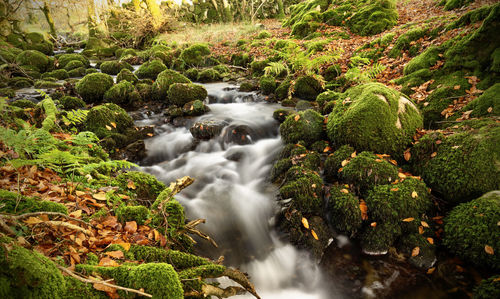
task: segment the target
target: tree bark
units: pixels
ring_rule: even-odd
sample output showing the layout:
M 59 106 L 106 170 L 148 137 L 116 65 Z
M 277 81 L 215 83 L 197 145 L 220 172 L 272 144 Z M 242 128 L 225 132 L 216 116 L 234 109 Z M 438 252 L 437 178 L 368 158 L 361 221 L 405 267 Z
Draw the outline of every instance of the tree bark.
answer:
M 278 18 L 283 18 L 285 17 L 283 1 L 281 0 L 276 0 L 278 7 Z
M 87 21 L 88 25 L 89 37 L 96 37 L 97 29 L 97 25 L 95 15 L 95 5 L 94 0 L 88 0 L 87 11 L 88 9 L 88 17 Z
M 135 11 L 136 12 L 138 13 L 140 10 L 140 0 L 132 0 Z
M 160 27 L 161 25 L 162 13 L 159 6 L 155 0 L 145 0 L 145 2 L 150 13 L 151 13 L 153 20 L 153 25 L 155 28 L 156 29 Z
M 56 33 L 54 21 L 51 14 L 49 4 L 48 6 L 48 1 L 44 1 L 44 5 L 41 9 L 44 15 L 49 26 L 49 30 L 51 35 L 55 38 L 57 34 Z

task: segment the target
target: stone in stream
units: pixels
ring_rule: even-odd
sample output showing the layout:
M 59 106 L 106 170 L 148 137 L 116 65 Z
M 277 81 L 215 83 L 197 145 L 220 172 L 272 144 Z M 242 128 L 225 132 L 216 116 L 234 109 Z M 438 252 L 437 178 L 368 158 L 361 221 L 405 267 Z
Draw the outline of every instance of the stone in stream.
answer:
M 207 121 L 196 122 L 190 129 L 191 133 L 194 138 L 204 140 L 208 140 L 213 138 L 219 135 L 222 131 L 224 127 L 228 125 L 228 123 L 224 121 L 212 120 L 205 120 Z

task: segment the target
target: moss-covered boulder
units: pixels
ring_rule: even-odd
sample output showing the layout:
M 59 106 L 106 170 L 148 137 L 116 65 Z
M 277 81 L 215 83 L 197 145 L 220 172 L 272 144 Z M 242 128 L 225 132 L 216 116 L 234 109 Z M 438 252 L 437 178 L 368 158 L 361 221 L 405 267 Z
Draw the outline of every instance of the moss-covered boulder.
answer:
M 187 65 L 192 66 L 203 66 L 204 64 L 205 58 L 211 53 L 210 50 L 207 45 L 203 44 L 195 44 L 183 50 L 180 56 L 180 57 Z
M 355 14 L 346 21 L 347 25 L 352 32 L 364 36 L 377 34 L 389 29 L 397 24 L 398 14 L 396 7 L 396 0 L 375 0 L 354 13 Z
M 283 123 L 289 115 L 296 113 L 293 110 L 289 109 L 282 109 L 284 108 L 276 110 L 273 113 L 273 118 L 279 122 L 279 123 Z
M 330 140 L 336 145 L 349 144 L 359 151 L 367 150 L 379 153 L 386 153 L 400 158 L 404 150 L 411 142 L 413 136 L 418 128 L 422 128 L 423 120 L 417 107 L 407 98 L 398 92 L 378 83 L 370 83 L 353 87 L 347 91 L 345 100 L 341 103 L 337 103 L 329 117 L 327 125 L 327 133 Z
M 58 88 L 64 86 L 60 83 L 59 83 L 52 81 L 42 80 L 38 80 L 34 82 L 34 87 L 38 89 L 47 89 Z
M 471 111 L 469 115 L 471 117 L 481 117 L 496 116 L 500 116 L 500 83 L 496 83 L 485 91 L 482 95 L 472 101 L 465 107 L 460 111 L 464 112 Z
M 49 67 L 49 58 L 44 54 L 38 51 L 34 50 L 27 50 L 22 52 L 16 56 L 16 63 L 22 66 L 28 66 L 37 71 L 42 72 L 46 71 Z
M 125 80 L 134 84 L 136 84 L 139 80 L 135 74 L 130 70 L 126 68 L 122 69 L 121 70 L 117 75 L 116 82 L 118 83 Z
M 1 205 L 0 210 L 1 212 L 11 214 L 20 214 L 34 212 L 56 212 L 66 214 L 68 214 L 68 210 L 63 204 L 54 202 L 47 200 L 37 200 L 36 198 L 26 197 L 16 193 L 1 189 L 0 190 L 0 201 Z
M 294 87 L 294 96 L 304 100 L 313 101 L 315 100 L 317 96 L 321 93 L 323 88 L 318 80 L 311 76 L 303 76 L 296 79 Z
M 340 171 L 348 160 L 356 156 L 355 149 L 348 145 L 343 145 L 333 153 L 329 155 L 325 161 L 324 172 L 325 177 L 326 181 L 331 182 L 341 177 Z
M 207 90 L 202 86 L 197 84 L 189 83 L 173 83 L 169 88 L 167 96 L 168 96 L 168 103 L 181 107 L 188 103 L 192 101 L 197 101 L 195 100 L 203 101 L 207 96 Z
M 306 110 L 288 116 L 284 122 L 280 126 L 280 133 L 285 143 L 296 143 L 303 140 L 307 146 L 323 138 L 324 132 L 323 125 L 324 119 L 322 115 L 313 110 Z
M 105 101 L 117 104 L 121 106 L 130 106 L 137 105 L 142 100 L 140 94 L 136 90 L 133 84 L 126 80 L 118 83 L 111 87 L 104 95 L 104 99 Z
M 64 110 L 73 110 L 80 109 L 85 107 L 85 102 L 81 99 L 76 97 L 68 96 L 63 96 L 60 100 L 59 98 L 59 103 L 62 105 Z
M 133 71 L 133 67 L 128 63 L 124 61 L 112 60 L 114 61 L 107 61 L 103 62 L 100 66 L 101 72 L 106 74 L 113 75 L 117 75 L 120 71 L 124 69 L 128 69 L 129 71 Z
M 475 288 L 474 289 L 473 294 L 473 298 L 478 299 L 485 299 L 496 298 L 500 297 L 500 275 L 496 275 L 486 279 L 482 280 L 479 285 Z
M 87 75 L 77 82 L 75 87 L 77 92 L 82 98 L 86 103 L 94 103 L 102 101 L 106 92 L 112 87 L 114 82 L 113 78 L 109 75 L 101 73 L 95 73 Z
M 327 216 L 330 224 L 340 233 L 346 234 L 353 237 L 361 227 L 363 222 L 360 206 L 360 201 L 358 197 L 345 186 L 332 186 L 326 209 Z
M 123 147 L 136 140 L 136 132 L 133 127 L 133 120 L 126 112 L 126 111 L 115 104 L 111 103 L 96 106 L 89 110 L 86 120 L 84 124 L 84 129 L 95 133 L 99 138 L 104 139 L 102 142 L 104 146 L 109 149 L 114 149 Z
M 8 80 L 8 86 L 10 86 L 13 88 L 17 89 L 30 87 L 34 85 L 34 81 L 28 78 L 24 77 L 13 77 L 9 79 Z
M 451 252 L 479 266 L 496 270 L 500 269 L 500 240 L 498 237 L 500 234 L 500 227 L 498 224 L 500 220 L 500 191 L 492 191 L 472 201 L 458 205 L 451 212 L 444 220 L 445 224 L 444 229 L 444 237 L 443 242 Z
M 206 69 L 200 72 L 199 72 L 198 76 L 197 81 L 204 83 L 214 82 L 219 81 L 222 79 L 222 75 L 216 70 L 212 68 L 208 69 Z
M 500 160 L 500 125 L 492 120 L 478 123 L 479 127 L 469 127 L 466 122 L 464 127 L 448 131 L 446 136 L 438 131 L 427 134 L 412 148 L 410 161 L 414 173 L 420 175 L 433 190 L 451 204 L 455 204 L 473 199 L 489 191 L 500 189 L 500 171 L 497 165 Z
M 198 116 L 202 115 L 208 111 L 209 111 L 209 107 L 205 105 L 202 100 L 194 100 L 196 101 L 191 101 L 187 103 L 182 107 L 182 111 L 184 115 L 191 116 Z
M 147 173 L 135 171 L 130 171 L 118 175 L 115 181 L 121 189 L 131 191 L 137 194 L 137 198 L 145 201 L 151 205 L 155 201 L 158 196 L 166 187 L 164 184 L 159 181 L 152 175 Z
M 156 80 L 158 75 L 162 72 L 167 69 L 167 68 L 161 60 L 156 59 L 151 61 L 146 62 L 140 66 L 138 70 L 134 74 L 140 79 L 149 79 Z
M 191 81 L 183 75 L 176 71 L 168 69 L 166 69 L 159 74 L 157 78 L 152 87 L 153 98 L 157 101 L 166 101 L 167 99 L 169 89 L 172 84 L 177 83 L 191 83 Z
M 72 54 L 64 54 L 60 56 L 58 56 L 56 63 L 59 69 L 60 68 L 65 68 L 66 65 L 70 62 L 75 60 L 79 61 L 83 63 L 85 67 L 89 67 L 90 63 L 88 59 L 84 56 L 80 54 L 74 53 Z
M 67 72 L 71 79 L 72 78 L 84 77 L 88 72 L 87 71 L 84 67 L 80 67 L 73 69 Z M 92 73 L 96 73 L 94 72 L 89 72 Z
M 264 95 L 268 95 L 272 93 L 276 90 L 276 81 L 274 77 L 267 75 L 263 76 L 262 76 L 259 81 L 259 85 L 261 90 Z
M 440 5 L 444 5 L 444 9 L 447 10 L 451 10 L 469 5 L 471 3 L 475 1 L 473 0 L 441 0 L 440 3 Z
M 51 78 L 55 78 L 59 80 L 63 80 L 69 78 L 69 76 L 68 71 L 67 71 L 64 69 L 59 69 L 49 72 L 43 73 L 41 77 L 41 79 Z
M 84 68 L 85 67 L 84 63 L 78 60 L 72 60 L 65 65 L 64 70 L 68 71 L 68 72 L 72 70 L 80 68 Z
M 344 165 L 342 170 L 339 174 L 343 180 L 354 185 L 355 187 L 361 195 L 365 195 L 367 191 L 373 188 L 374 186 L 384 184 L 390 184 L 398 179 L 398 170 L 396 166 L 388 162 L 384 159 L 382 159 L 370 152 L 361 152 L 353 158 L 349 157 L 341 162 L 341 166 Z
M 285 185 L 280 188 L 280 195 L 282 199 L 287 199 L 291 198 L 293 206 L 303 213 L 319 213 L 323 206 L 323 182 L 320 176 L 315 172 L 303 167 L 297 166 L 289 169 L 286 174 L 287 180 Z

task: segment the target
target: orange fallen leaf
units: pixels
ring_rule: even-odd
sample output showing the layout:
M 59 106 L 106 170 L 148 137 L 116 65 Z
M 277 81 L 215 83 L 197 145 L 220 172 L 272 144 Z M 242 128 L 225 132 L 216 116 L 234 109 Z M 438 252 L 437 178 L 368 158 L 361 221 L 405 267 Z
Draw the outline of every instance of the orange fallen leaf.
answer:
M 411 256 L 413 257 L 418 256 L 420 252 L 420 248 L 418 246 L 416 247 L 412 250 L 412 252 Z
M 86 194 L 85 192 L 77 190 L 76 192 L 75 190 L 75 194 L 78 196 L 82 196 Z
M 112 243 L 115 244 L 119 245 L 124 248 L 125 251 L 128 251 L 130 249 L 131 245 L 131 243 L 121 242 L 117 242 L 119 243 Z
M 297 121 L 300 119 L 300 115 L 296 114 L 298 115 L 295 115 L 294 120 Z
M 432 274 L 435 270 L 437 268 L 433 267 L 431 269 L 430 267 L 427 271 L 427 274 Z
M 434 244 L 434 242 L 433 238 L 428 237 L 427 240 L 430 244 Z
M 343 167 L 345 166 L 350 162 L 348 160 L 344 160 L 341 162 L 341 166 Z
M 307 229 L 309 229 L 309 224 L 307 219 L 303 217 L 302 218 L 302 222 L 303 226 Z
M 106 200 L 106 194 L 103 192 L 98 192 L 100 193 L 96 193 L 91 196 L 94 198 L 94 199 L 103 201 Z
M 359 206 L 359 207 L 361 211 L 362 220 L 366 220 L 368 219 L 367 208 L 366 202 L 363 200 L 361 200 Z
M 454 88 L 454 90 L 458 90 L 462 87 L 460 85 L 456 85 L 452 88 Z
M 407 149 L 404 153 L 404 159 L 407 161 L 409 161 L 411 157 L 411 154 L 410 149 Z
M 127 188 L 135 190 L 136 188 L 135 184 L 132 180 L 128 180 L 127 184 Z
M 372 227 L 376 227 L 377 226 L 377 222 L 373 222 L 369 225 Z
M 490 255 L 494 255 L 494 250 L 491 246 L 487 245 L 485 245 L 484 249 L 486 253 Z
M 398 177 L 401 179 L 405 179 L 406 177 L 406 175 L 402 173 L 398 173 Z
M 318 236 L 317 235 L 314 230 L 311 230 L 311 233 L 313 237 L 315 240 L 319 240 Z
M 117 127 L 116 123 L 112 122 L 110 123 L 113 128 L 116 128 Z
M 340 192 L 347 194 L 350 192 L 346 189 L 341 189 Z
M 24 223 L 32 225 L 41 223 L 44 221 L 37 217 L 30 217 L 22 222 L 24 222 Z
M 419 226 L 418 230 L 419 228 L 419 234 L 423 234 L 424 232 L 424 228 L 421 226 Z
M 415 191 L 413 191 L 411 195 L 413 199 L 414 198 L 417 198 L 418 197 L 418 193 Z
M 131 233 L 135 233 L 137 230 L 137 225 L 136 221 L 129 221 L 131 222 L 126 222 L 126 224 L 124 228 L 125 231 Z
M 431 155 L 431 158 L 433 158 L 437 156 L 437 152 L 433 152 Z
M 99 262 L 99 266 L 106 267 L 117 267 L 120 265 L 117 262 L 112 259 L 108 257 L 103 257 Z
M 355 158 L 357 155 L 356 151 L 351 154 L 351 158 Z
M 399 188 L 391 188 L 390 191 L 394 192 L 399 191 Z
M 110 131 L 113 129 L 109 126 L 107 125 L 106 125 L 105 124 L 106 129 Z
M 124 257 L 124 255 L 122 251 L 118 250 L 116 251 L 111 251 L 104 253 L 107 255 L 113 258 L 118 259 L 123 259 Z
M 81 209 L 70 213 L 69 216 L 75 218 L 80 218 L 82 214 L 83 211 Z
M 421 225 L 426 228 L 429 228 L 429 226 L 427 222 L 423 221 L 421 221 Z
M 410 222 L 414 221 L 414 218 L 412 217 L 408 217 L 410 218 L 406 218 L 401 221 L 405 222 Z

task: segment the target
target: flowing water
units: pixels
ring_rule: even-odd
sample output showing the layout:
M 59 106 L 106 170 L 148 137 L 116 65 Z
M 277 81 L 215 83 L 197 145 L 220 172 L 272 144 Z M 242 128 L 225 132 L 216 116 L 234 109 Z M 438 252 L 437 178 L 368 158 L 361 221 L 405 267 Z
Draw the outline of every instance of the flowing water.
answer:
M 186 175 L 195 179 L 195 183 L 176 196 L 186 209 L 188 219 L 205 218 L 207 223 L 198 227 L 210 235 L 220 246 L 216 249 L 204 240 L 199 241 L 199 253 L 216 260 L 222 254 L 225 258 L 225 264 L 239 268 L 249 274 L 261 298 L 334 298 L 338 296 L 324 294 L 320 270 L 305 252 L 299 251 L 290 244 L 280 240 L 277 233 L 273 228 L 273 216 L 278 208 L 275 200 L 277 187 L 270 184 L 267 179 L 276 156 L 282 148 L 277 122 L 272 118 L 272 112 L 280 106 L 265 102 L 263 98 L 254 93 L 237 92 L 237 86 L 221 83 L 205 84 L 209 94 L 207 101 L 211 111 L 203 116 L 189 120 L 182 127 L 175 127 L 170 124 L 161 124 L 162 116 L 154 115 L 138 122 L 138 125 L 155 124 L 157 136 L 146 141 L 148 156 L 142 163 L 142 170 L 154 175 L 163 182 L 168 183 Z M 189 130 L 194 121 L 215 120 L 227 124 L 219 136 L 209 141 L 195 142 Z M 251 298 L 250 294 L 237 298 Z M 223 285 L 228 281 L 220 280 Z

